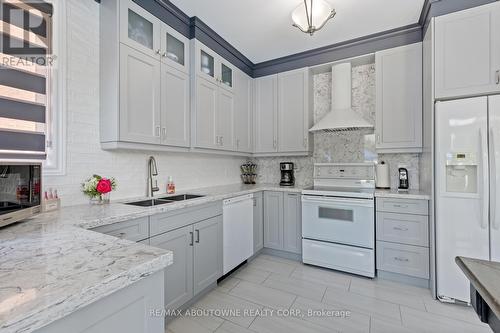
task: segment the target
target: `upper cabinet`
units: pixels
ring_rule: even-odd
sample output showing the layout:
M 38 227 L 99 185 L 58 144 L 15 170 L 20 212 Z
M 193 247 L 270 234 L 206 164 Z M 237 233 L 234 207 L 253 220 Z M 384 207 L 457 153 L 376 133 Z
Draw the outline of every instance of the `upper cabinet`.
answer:
M 278 74 L 278 148 L 279 152 L 295 152 L 308 151 L 309 132 L 308 131 L 311 125 L 310 118 L 309 96 L 308 91 L 310 86 L 308 68 Z
M 195 54 L 194 61 L 194 65 L 196 68 L 195 72 L 200 77 L 213 82 L 221 87 L 231 91 L 233 90 L 233 83 L 234 67 L 215 52 L 200 42 L 195 40 L 194 43 Z
M 190 146 L 190 115 L 189 40 L 148 12 L 131 0 L 119 1 L 108 0 L 101 4 L 101 88 L 101 144 L 104 149 L 130 148 L 149 149 L 182 149 L 187 150 Z
M 277 143 L 278 137 L 278 102 L 277 98 L 278 88 L 277 74 L 259 78 L 254 80 L 255 87 L 254 102 L 255 131 L 254 138 L 255 145 L 254 150 L 255 153 L 269 153 L 278 151 L 278 147 Z
M 310 146 L 310 135 L 308 130 L 312 124 L 312 108 L 310 104 L 310 79 L 309 70 L 306 68 L 255 79 L 254 105 L 255 115 L 255 128 L 254 133 L 255 153 L 263 155 L 292 155 L 308 155 Z
M 473 96 L 500 92 L 500 2 L 489 4 L 435 18 L 435 94 L 437 99 Z
M 234 74 L 235 84 L 235 99 L 234 122 L 235 144 L 235 150 L 239 152 L 250 153 L 253 149 L 252 142 L 253 144 L 253 135 L 252 131 L 253 117 L 252 107 L 253 95 L 253 79 L 241 71 L 237 69 Z
M 156 17 L 142 8 L 131 0 L 127 0 L 119 2 L 120 12 L 119 22 L 120 26 L 120 41 L 125 44 L 152 57 L 159 57 L 161 54 L 161 38 L 160 40 L 162 22 Z M 107 18 L 101 16 L 102 20 Z
M 417 43 L 377 52 L 375 56 L 376 66 L 376 148 L 378 152 L 385 153 L 422 152 L 422 43 Z
M 194 94 L 192 101 L 193 131 L 192 136 L 193 146 L 196 148 L 220 150 L 232 151 L 236 151 L 235 124 L 235 97 L 233 83 L 233 77 L 235 69 L 216 53 L 197 40 L 193 40 L 192 44 L 195 51 L 192 59 L 192 63 L 195 68 L 192 78 L 192 83 Z
M 166 24 L 162 22 L 156 17 L 148 12 L 131 0 L 120 1 L 120 41 L 125 44 L 145 54 L 162 60 L 163 63 L 168 64 L 177 69 L 187 73 L 189 72 L 189 44 L 188 39 Z

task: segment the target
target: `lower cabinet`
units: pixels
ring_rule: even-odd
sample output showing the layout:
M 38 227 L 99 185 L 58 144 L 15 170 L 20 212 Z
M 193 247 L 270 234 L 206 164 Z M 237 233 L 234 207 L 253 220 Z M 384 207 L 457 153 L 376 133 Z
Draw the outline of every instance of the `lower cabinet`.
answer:
M 284 193 L 284 214 L 283 212 L 284 219 L 283 228 L 284 250 L 290 252 L 296 253 L 298 254 L 302 253 L 301 248 L 302 243 L 301 216 L 301 195 L 297 193 Z
M 176 309 L 184 304 L 193 297 L 193 249 L 194 243 L 193 226 L 191 225 L 150 238 L 150 245 L 156 247 L 170 250 L 174 253 L 173 264 L 165 270 L 165 309 Z
M 222 216 L 219 216 L 197 223 L 193 226 L 195 235 L 194 246 L 194 295 L 196 295 L 204 289 L 217 281 L 218 278 L 222 276 L 223 265 L 222 261 L 223 257 L 223 231 L 222 233 L 223 223 Z
M 253 215 L 254 222 L 253 229 L 254 253 L 258 252 L 260 250 L 264 247 L 264 222 L 263 199 L 263 193 L 261 192 L 254 193 L 253 202 L 254 200 Z
M 155 236 L 150 239 L 150 245 L 160 248 L 171 250 L 174 254 L 174 263 L 165 270 L 165 308 L 170 309 L 177 309 L 207 287 L 216 282 L 218 278 L 222 275 L 222 216 L 220 215 L 184 227 Z
M 427 286 L 430 276 L 429 222 L 428 213 L 428 200 L 405 199 L 399 198 L 376 198 L 376 246 L 377 268 L 379 276 L 389 273 L 394 278 L 396 273 L 400 282 L 413 281 L 417 279 L 422 286 Z
M 302 235 L 301 228 L 301 196 L 297 193 L 289 193 L 266 191 L 264 194 L 264 247 L 272 249 L 281 250 L 298 254 L 301 254 L 301 239 Z
M 132 333 L 142 332 L 155 333 L 161 333 L 165 332 L 165 318 L 162 316 L 152 316 L 150 310 L 163 310 L 163 290 L 164 286 L 163 282 L 164 272 L 160 271 L 97 301 L 86 306 L 40 329 L 33 331 L 36 333 L 96 333 L 109 332 Z
M 283 250 L 283 225 L 284 221 L 283 212 L 283 192 L 272 192 L 266 191 L 264 194 L 264 247 L 274 249 Z

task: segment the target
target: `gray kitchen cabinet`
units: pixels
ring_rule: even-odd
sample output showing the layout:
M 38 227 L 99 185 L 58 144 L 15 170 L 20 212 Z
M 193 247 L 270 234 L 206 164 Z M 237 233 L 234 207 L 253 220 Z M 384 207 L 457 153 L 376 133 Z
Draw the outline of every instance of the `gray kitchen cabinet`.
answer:
M 234 94 L 226 89 L 218 89 L 218 105 L 216 115 L 216 135 L 219 145 L 220 149 L 232 151 L 235 150 L 234 135 Z
M 428 200 L 397 198 L 383 198 L 376 198 L 376 250 L 378 275 L 383 276 L 389 274 L 389 278 L 395 278 L 401 282 L 415 283 L 421 286 L 428 287 L 430 275 L 430 266 Z
M 253 207 L 253 233 L 254 249 L 254 253 L 256 253 L 264 247 L 264 222 L 263 199 L 263 192 L 254 193 L 253 202 L 254 202 Z
M 195 67 L 195 71 L 192 77 L 195 91 L 192 102 L 193 106 L 193 118 L 195 130 L 193 134 L 193 147 L 198 148 L 232 151 L 236 150 L 235 149 L 234 118 L 235 100 L 233 76 L 234 69 L 227 63 L 218 54 L 195 39 L 193 39 L 192 46 L 195 51 L 192 57 L 192 62 Z
M 279 250 L 283 250 L 284 246 L 283 233 L 284 218 L 283 214 L 284 200 L 283 192 L 278 192 L 264 191 L 264 247 Z
M 218 216 L 197 223 L 193 225 L 194 231 L 194 253 L 193 257 L 194 267 L 194 295 L 196 295 L 208 287 L 216 282 L 218 278 L 222 276 L 223 265 L 222 261 L 223 257 L 222 253 L 223 249 L 222 230 L 223 225 L 222 216 Z
M 309 70 L 307 68 L 281 73 L 278 74 L 278 151 L 283 153 L 294 152 L 308 152 L 309 128 L 312 124 L 309 117 L 310 113 L 308 92 L 310 84 L 309 81 Z
M 101 148 L 106 149 L 130 149 L 187 151 L 190 145 L 190 102 L 189 67 L 189 40 L 148 12 L 131 0 L 107 0 L 100 5 L 100 23 L 102 27 L 100 37 L 100 121 L 101 125 L 100 132 Z
M 422 151 L 422 43 L 416 43 L 391 49 L 375 52 L 376 76 L 376 148 L 379 153 L 399 153 L 408 152 L 417 153 Z
M 135 333 L 139 332 L 158 333 L 163 333 L 165 330 L 165 318 L 162 316 L 152 316 L 150 310 L 162 310 L 164 305 L 163 292 L 164 287 L 163 280 L 163 270 L 150 276 L 144 278 L 114 293 L 84 307 L 40 329 L 33 331 L 36 333 L 99 333 L 106 332 Z
M 161 39 L 160 41 L 161 27 L 162 23 L 158 18 L 141 7 L 132 0 L 120 0 L 118 5 L 119 7 L 119 41 L 151 57 L 159 57 L 161 52 Z M 109 20 L 110 16 L 105 16 L 103 19 Z
M 219 145 L 219 141 L 216 132 L 216 119 L 217 109 L 218 87 L 215 83 L 200 77 L 196 78 L 195 97 L 194 115 L 195 121 L 195 133 L 193 133 L 193 143 L 195 147 L 200 148 L 217 149 Z
M 91 229 L 93 231 L 123 239 L 134 241 L 138 242 L 149 238 L 149 217 L 143 217 L 139 218 L 121 222 L 108 225 L 101 226 Z
M 278 111 L 277 88 L 278 90 L 277 74 L 259 78 L 254 80 L 255 87 L 254 118 L 255 119 L 254 124 L 254 145 L 255 143 L 254 152 L 257 153 L 263 153 L 278 152 L 278 147 L 277 143 L 278 137 Z
M 284 218 L 283 227 L 283 250 L 289 252 L 297 253 L 298 254 L 302 253 L 301 247 L 302 243 L 302 239 L 301 200 L 301 195 L 297 193 L 284 193 L 284 210 L 283 214 Z
M 435 21 L 435 93 L 436 99 L 465 97 L 484 94 L 492 94 L 500 92 L 500 3 L 497 2 L 437 17 Z
M 161 102 L 160 91 L 161 78 L 160 61 L 154 58 L 148 56 L 123 44 L 120 48 L 120 115 L 119 119 L 120 129 L 120 140 L 130 142 L 152 144 L 160 144 L 161 111 L 160 106 Z
M 234 121 L 235 150 L 239 152 L 250 153 L 253 151 L 253 135 L 252 128 L 253 120 L 252 103 L 253 79 L 240 70 L 236 69 L 235 72 L 235 98 Z
M 173 264 L 168 267 L 165 271 L 165 277 L 164 281 L 165 289 L 165 309 L 177 309 L 188 301 L 193 297 L 193 257 L 194 233 L 192 225 L 190 225 L 150 238 L 150 245 L 156 247 L 172 251 L 174 256 L 173 260 Z
M 162 65 L 161 102 L 161 124 L 162 128 L 161 135 L 161 140 L 162 144 L 171 146 L 186 147 L 190 147 L 190 86 L 189 75 L 169 65 Z
M 189 74 L 190 64 L 190 54 L 189 50 L 190 46 L 189 39 L 184 36 L 171 27 L 166 24 L 162 23 L 161 30 L 161 58 L 163 63 L 180 71 L 186 74 Z
M 388 272 L 396 273 L 424 279 L 429 279 L 429 248 L 427 247 L 413 246 L 409 245 L 377 241 L 377 247 L 376 251 L 377 261 L 377 269 Z

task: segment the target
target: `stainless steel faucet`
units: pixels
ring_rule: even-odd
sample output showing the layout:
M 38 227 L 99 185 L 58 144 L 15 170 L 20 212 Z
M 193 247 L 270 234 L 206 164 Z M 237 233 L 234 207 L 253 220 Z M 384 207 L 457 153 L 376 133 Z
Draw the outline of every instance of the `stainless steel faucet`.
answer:
M 148 190 L 147 194 L 149 198 L 154 196 L 154 192 L 158 192 L 160 190 L 159 189 L 156 178 L 154 181 L 154 186 L 153 183 L 153 177 L 158 175 L 157 167 L 155 158 L 152 156 L 150 156 L 148 162 L 148 177 L 147 182 L 148 186 Z

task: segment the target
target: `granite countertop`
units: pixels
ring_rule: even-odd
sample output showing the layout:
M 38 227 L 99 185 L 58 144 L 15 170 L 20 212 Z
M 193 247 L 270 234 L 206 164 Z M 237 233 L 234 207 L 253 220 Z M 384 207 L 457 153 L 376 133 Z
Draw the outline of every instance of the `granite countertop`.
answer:
M 500 262 L 496 262 L 462 257 L 457 257 L 455 260 L 458 265 L 484 300 L 486 302 L 497 318 L 500 318 Z
M 386 198 L 394 198 L 409 199 L 426 200 L 430 200 L 430 194 L 424 191 L 419 190 L 399 191 L 396 189 L 376 189 L 375 193 L 375 197 Z
M 42 214 L 27 221 L 9 226 L 0 229 L 0 332 L 31 332 L 82 308 L 172 264 L 174 256 L 171 252 L 87 230 L 99 226 L 221 200 L 236 196 L 267 190 L 300 193 L 302 189 L 297 187 L 286 188 L 267 184 L 251 185 L 235 184 L 178 192 L 205 195 L 204 197 L 155 207 L 141 207 L 126 205 L 122 202 L 115 202 L 108 205 L 96 206 L 85 205 L 66 207 L 56 212 Z

